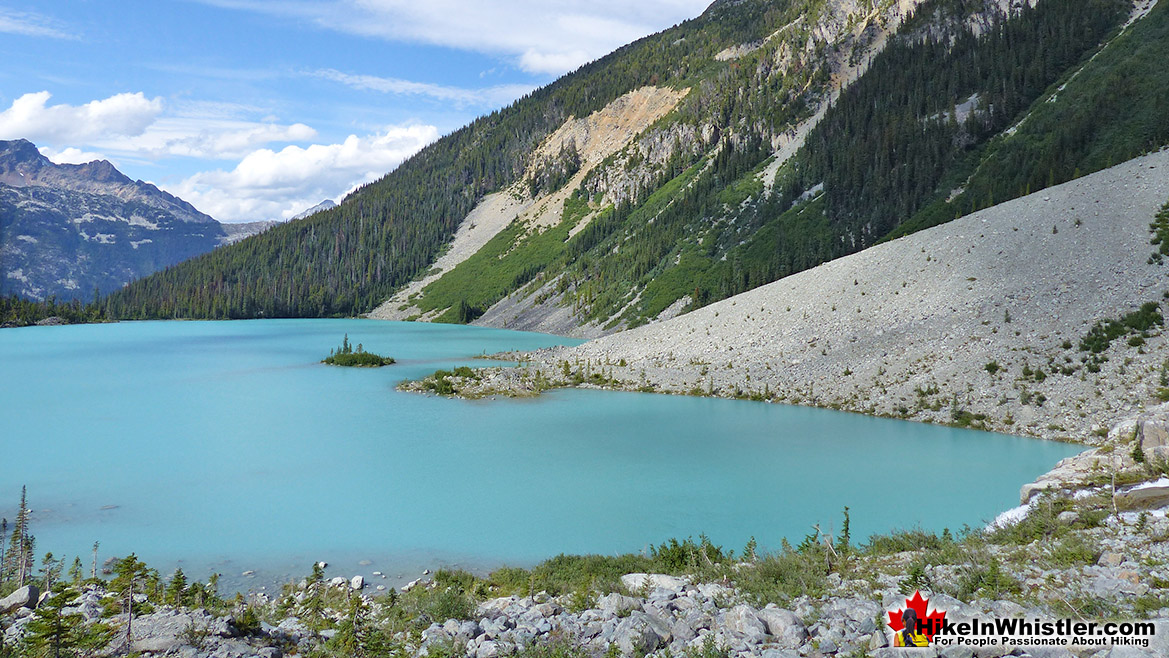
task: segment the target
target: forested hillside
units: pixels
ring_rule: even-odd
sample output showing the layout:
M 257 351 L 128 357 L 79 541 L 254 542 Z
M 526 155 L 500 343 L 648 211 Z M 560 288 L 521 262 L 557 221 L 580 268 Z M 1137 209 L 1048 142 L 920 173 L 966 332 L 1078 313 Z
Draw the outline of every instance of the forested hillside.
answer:
M 408 281 L 428 271 L 470 211 L 489 193 L 506 191 L 535 206 L 558 198 L 556 221 L 544 225 L 519 216 L 471 255 L 400 304 L 413 317 L 572 332 L 587 325 L 594 334 L 638 325 L 663 314 L 695 308 L 874 244 L 1114 164 L 1169 142 L 1169 6 L 1161 5 L 1125 28 L 1132 4 L 1124 0 L 1044 0 L 1006 15 L 991 0 L 930 0 L 908 13 L 888 3 L 809 0 L 716 3 L 700 18 L 636 42 L 436 142 L 383 179 L 358 191 L 337 208 L 208 254 L 131 285 L 103 302 L 112 317 L 231 317 L 347 315 L 368 312 Z M 654 85 L 686 92 L 673 110 L 584 173 L 575 145 L 537 162 L 534 155 L 546 138 L 572 117 L 588 117 L 630 91 Z M 562 323 L 551 328 L 531 322 L 557 310 Z
M 556 81 L 507 107 L 482 118 L 432 144 L 385 177 L 353 193 L 337 208 L 276 228 L 254 238 L 208 254 L 135 283 L 104 301 L 111 316 L 130 318 L 304 316 L 348 315 L 367 311 L 430 264 L 461 221 L 483 195 L 507 186 L 522 174 L 526 159 L 541 140 L 570 116 L 585 116 L 632 89 L 651 84 L 685 87 L 690 80 L 703 79 L 715 53 L 730 45 L 759 40 L 787 20 L 808 10 L 823 0 L 795 0 L 774 5 L 762 0 L 752 0 L 729 7 L 714 7 L 701 17 L 633 43 Z

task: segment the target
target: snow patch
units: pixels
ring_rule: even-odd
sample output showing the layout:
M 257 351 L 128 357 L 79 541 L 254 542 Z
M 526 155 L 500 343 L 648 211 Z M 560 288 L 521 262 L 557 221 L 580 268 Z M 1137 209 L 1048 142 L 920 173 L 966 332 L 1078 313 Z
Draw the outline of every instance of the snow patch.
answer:
M 1034 500 L 1033 502 L 1007 510 L 999 514 L 991 523 L 986 526 L 986 530 L 991 531 L 1007 528 L 1016 525 L 1025 519 L 1030 512 L 1034 507 Z
M 138 214 L 132 214 L 127 220 L 130 225 L 143 227 L 149 230 L 158 230 L 160 225 Z
M 1118 493 L 1124 493 L 1152 488 L 1169 487 L 1169 478 L 1163 476 L 1157 480 L 1142 483 L 1119 491 Z

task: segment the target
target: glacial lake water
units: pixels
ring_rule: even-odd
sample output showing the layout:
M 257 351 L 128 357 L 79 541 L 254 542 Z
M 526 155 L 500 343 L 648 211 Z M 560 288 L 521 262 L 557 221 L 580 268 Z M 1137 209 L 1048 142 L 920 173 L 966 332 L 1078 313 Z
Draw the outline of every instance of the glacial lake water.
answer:
M 396 392 L 397 382 L 461 364 L 483 365 L 477 354 L 577 342 L 546 335 L 469 327 L 355 320 L 265 320 L 222 322 L 154 322 L 0 330 L 0 515 L 13 519 L 22 485 L 27 485 L 38 551 L 90 562 L 92 542 L 100 541 L 100 559 L 135 552 L 165 574 L 180 565 L 194 579 L 221 572 L 225 589 L 259 587 L 306 574 L 316 559 L 330 562 L 329 575 L 387 573 L 387 584 L 416 578 L 422 568 L 455 565 L 480 570 L 504 564 L 525 566 L 560 553 L 638 552 L 673 537 L 707 535 L 716 543 L 739 550 L 753 535 L 763 547 L 777 547 L 785 536 L 797 542 L 815 525 L 838 531 L 843 507 L 850 507 L 854 539 L 897 528 L 953 529 L 983 523 L 1017 503 L 1018 488 L 1078 449 L 1068 445 L 800 407 L 727 400 L 586 390 L 553 391 L 538 398 L 465 401 Z M 317 363 L 346 334 L 369 351 L 395 356 L 399 364 L 381 369 L 339 369 Z

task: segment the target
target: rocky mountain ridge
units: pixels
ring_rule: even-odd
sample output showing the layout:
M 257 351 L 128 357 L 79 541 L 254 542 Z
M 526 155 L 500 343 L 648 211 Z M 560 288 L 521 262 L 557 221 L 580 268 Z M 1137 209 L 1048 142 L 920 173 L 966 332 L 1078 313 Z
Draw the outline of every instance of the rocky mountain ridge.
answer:
M 106 160 L 79 164 L 54 164 L 27 140 L 0 141 L 0 294 L 43 300 L 51 296 L 63 301 L 73 299 L 89 300 L 96 294 L 106 294 L 136 279 L 223 245 L 232 243 L 271 227 L 275 223 L 222 224 L 176 197 L 147 182 L 130 180 Z

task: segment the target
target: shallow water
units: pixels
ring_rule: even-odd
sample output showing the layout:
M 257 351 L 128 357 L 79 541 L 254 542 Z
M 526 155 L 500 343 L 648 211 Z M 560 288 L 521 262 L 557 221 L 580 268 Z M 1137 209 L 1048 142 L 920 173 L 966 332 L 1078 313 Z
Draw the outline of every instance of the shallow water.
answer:
M 807 408 L 714 399 L 582 390 L 553 391 L 536 399 L 462 401 L 396 392 L 395 383 L 459 364 L 481 365 L 474 355 L 576 342 L 552 336 L 469 327 L 355 320 L 267 320 L 226 322 L 158 322 L 0 330 L 0 514 L 12 519 L 22 484 L 28 487 L 38 551 L 90 560 L 92 542 L 100 541 L 100 558 L 135 552 L 165 573 L 179 565 L 194 579 L 219 571 L 227 588 L 258 586 L 306 573 L 314 560 L 330 561 L 330 576 L 385 571 L 389 583 L 415 577 L 420 568 L 454 564 L 474 568 L 531 563 L 558 553 L 639 551 L 668 539 L 706 534 L 716 543 L 739 550 L 752 535 L 765 547 L 802 538 L 815 525 L 838 530 L 843 507 L 850 507 L 853 537 L 917 526 L 935 530 L 979 524 L 1017 503 L 1018 487 L 1077 450 L 1075 446 Z M 345 334 L 371 351 L 396 357 L 399 364 L 381 369 L 334 368 L 317 363 Z M 255 580 L 239 579 L 240 572 L 255 569 Z

